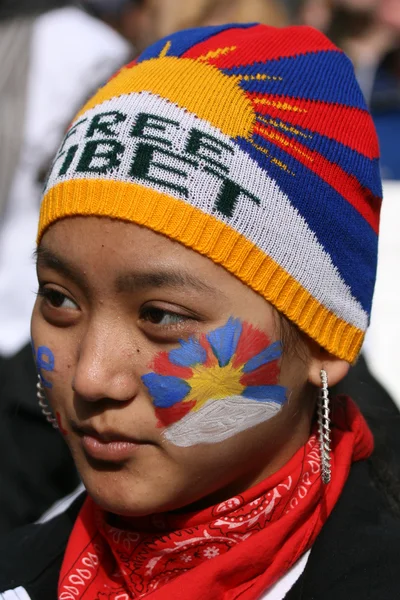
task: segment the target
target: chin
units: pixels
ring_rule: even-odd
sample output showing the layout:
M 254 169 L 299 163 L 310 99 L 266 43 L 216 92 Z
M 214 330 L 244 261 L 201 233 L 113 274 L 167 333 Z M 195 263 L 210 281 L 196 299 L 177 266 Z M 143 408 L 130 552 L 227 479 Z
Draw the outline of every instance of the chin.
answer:
M 119 476 L 114 473 L 106 474 L 102 472 L 101 476 L 87 477 L 83 480 L 88 493 L 99 507 L 100 506 L 103 510 L 121 516 L 129 516 L 133 517 L 150 515 L 159 508 L 155 502 L 149 502 L 150 494 L 138 493 L 134 491 L 135 486 L 128 483 L 127 479 L 122 475 Z
M 116 494 L 115 492 L 106 492 L 96 489 L 92 490 L 88 489 L 87 491 L 97 505 L 101 507 L 105 511 L 123 517 L 136 517 L 147 516 L 157 512 L 152 505 L 146 502 L 141 503 L 120 493 Z
M 108 512 L 125 517 L 138 517 L 166 511 L 176 508 L 174 501 L 168 497 L 168 489 L 160 482 L 143 477 L 139 478 L 128 472 L 122 466 L 102 464 L 100 468 L 94 469 L 90 467 L 79 470 L 82 480 L 88 493 L 99 507 Z

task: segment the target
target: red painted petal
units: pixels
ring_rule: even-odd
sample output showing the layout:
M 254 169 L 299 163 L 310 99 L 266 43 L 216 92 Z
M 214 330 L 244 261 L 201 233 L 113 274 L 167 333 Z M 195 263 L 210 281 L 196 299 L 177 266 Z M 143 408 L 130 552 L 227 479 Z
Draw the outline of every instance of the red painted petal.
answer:
M 245 387 L 266 385 L 273 385 L 277 383 L 280 371 L 278 361 L 274 361 L 263 365 L 256 370 L 250 373 L 245 374 L 244 373 L 240 379 L 240 383 Z
M 203 363 L 204 368 L 209 368 L 214 366 L 218 364 L 218 361 L 213 352 L 210 344 L 205 334 L 204 334 L 200 336 L 199 341 L 200 345 L 206 350 L 207 354 L 207 359 L 205 363 Z
M 163 375 L 174 376 L 186 380 L 190 379 L 193 375 L 192 369 L 188 367 L 182 367 L 174 364 L 169 361 L 169 352 L 162 352 L 157 354 L 153 361 L 152 367 L 157 374 Z
M 256 355 L 270 345 L 271 341 L 265 333 L 257 329 L 247 322 L 243 322 L 242 327 L 242 332 L 238 343 L 236 352 L 232 361 L 233 368 L 238 368 L 247 362 L 251 358 Z
M 155 412 L 158 419 L 157 427 L 162 428 L 170 425 L 178 421 L 184 417 L 196 404 L 195 400 L 188 402 L 180 402 L 169 408 L 156 408 Z
M 63 424 L 62 426 L 61 416 L 59 412 L 56 412 L 56 418 L 59 430 L 61 434 L 65 436 L 68 435 L 68 431 L 64 429 Z

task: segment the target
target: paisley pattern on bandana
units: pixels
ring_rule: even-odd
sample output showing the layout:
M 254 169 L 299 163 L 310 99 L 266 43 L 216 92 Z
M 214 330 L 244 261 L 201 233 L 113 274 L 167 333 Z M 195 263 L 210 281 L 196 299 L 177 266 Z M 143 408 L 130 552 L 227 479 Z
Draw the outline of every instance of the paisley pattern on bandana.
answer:
M 177 598 L 191 598 L 191 595 L 181 595 L 169 591 L 169 585 L 182 576 L 201 568 L 214 568 L 225 554 L 230 553 L 233 563 L 243 551 L 248 558 L 263 539 L 268 538 L 268 545 L 273 545 L 273 540 L 282 535 L 280 523 L 289 528 L 294 519 L 311 518 L 307 511 L 315 509 L 315 496 L 319 497 L 320 467 L 320 456 L 317 436 L 313 433 L 304 448 L 298 451 L 280 477 L 265 480 L 248 490 L 211 507 L 192 513 L 163 513 L 125 519 L 125 528 L 120 528 L 117 523 L 109 523 L 110 517 L 88 497 L 81 511 L 74 541 L 81 550 L 78 556 L 74 550 L 75 560 L 68 569 L 64 568 L 60 578 L 59 600 L 69 600 L 76 593 L 77 600 L 85 597 L 95 600 L 130 600 L 160 594 L 162 599 Z M 279 555 L 277 543 L 272 553 Z M 100 563 L 104 568 L 98 569 Z
M 279 412 L 286 399 L 286 388 L 277 384 L 279 373 L 279 360 L 282 354 L 280 342 L 271 343 L 266 334 L 238 319 L 230 318 L 225 325 L 197 338 L 192 337 L 187 340 L 181 340 L 179 348 L 158 354 L 152 364 L 154 371 L 141 377 L 148 390 L 154 404 L 160 427 L 166 427 L 164 435 L 172 444 L 185 447 L 200 443 L 212 443 L 219 442 L 269 419 Z

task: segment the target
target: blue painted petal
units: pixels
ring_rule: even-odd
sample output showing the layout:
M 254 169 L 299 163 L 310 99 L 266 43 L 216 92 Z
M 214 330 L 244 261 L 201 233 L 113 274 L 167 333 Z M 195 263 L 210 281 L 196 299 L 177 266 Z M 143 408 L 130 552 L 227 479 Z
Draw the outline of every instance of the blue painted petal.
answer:
M 42 385 L 47 388 L 50 389 L 53 387 L 52 383 L 45 379 L 41 373 L 39 373 Z
M 226 366 L 230 361 L 235 353 L 240 336 L 242 332 L 242 326 L 240 320 L 231 317 L 224 326 L 217 329 L 207 334 L 207 338 L 212 348 L 214 354 L 218 360 L 219 365 L 222 367 Z
M 286 393 L 287 391 L 285 387 L 277 385 L 273 385 L 269 386 L 250 386 L 246 388 L 242 393 L 243 396 L 250 399 L 257 400 L 264 403 L 273 402 L 277 403 L 282 404 L 286 401 Z
M 55 361 L 53 352 L 48 347 L 44 346 L 39 346 L 37 352 L 36 363 L 38 368 L 50 372 L 54 370 Z
M 142 380 L 149 392 L 155 406 L 159 408 L 168 408 L 181 401 L 187 396 L 191 389 L 190 385 L 186 381 L 174 376 L 165 376 L 154 373 L 150 373 L 141 377 Z
M 277 341 L 272 344 L 268 347 L 252 358 L 243 366 L 243 372 L 247 373 L 251 372 L 264 365 L 272 361 L 280 358 L 282 354 L 282 347 L 281 342 Z
M 169 354 L 169 359 L 173 364 L 184 367 L 189 367 L 201 363 L 205 363 L 207 359 L 207 352 L 200 344 L 198 340 L 192 337 L 187 340 L 180 340 L 181 347 L 179 348 L 171 350 Z

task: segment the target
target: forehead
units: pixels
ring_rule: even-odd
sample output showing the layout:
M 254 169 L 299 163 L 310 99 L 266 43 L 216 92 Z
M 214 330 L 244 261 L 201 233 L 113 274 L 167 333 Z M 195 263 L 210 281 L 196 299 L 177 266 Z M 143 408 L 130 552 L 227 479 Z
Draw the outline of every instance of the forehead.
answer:
M 156 272 L 161 286 L 161 273 L 168 273 L 175 287 L 181 279 L 181 283 L 199 282 L 198 287 L 210 290 L 224 287 L 235 284 L 246 288 L 224 269 L 205 257 L 175 241 L 144 227 L 131 223 L 105 217 L 89 217 L 75 217 L 63 219 L 52 225 L 44 235 L 38 253 L 38 262 L 57 268 L 57 261 L 67 264 L 95 279 L 100 279 L 106 275 L 117 279 L 118 274 Z M 153 283 L 157 284 L 157 278 L 153 277 Z
M 185 306 L 188 300 L 191 309 L 209 313 L 217 320 L 223 315 L 235 315 L 263 327 L 268 323 L 275 327 L 274 309 L 265 299 L 225 269 L 208 258 L 162 235 L 139 225 L 105 217 L 67 217 L 51 225 L 44 235 L 38 250 L 38 269 L 39 279 L 47 278 L 42 268 L 48 268 L 65 278 L 67 289 L 70 281 L 76 284 L 92 299 L 106 298 L 130 302 L 133 297 L 141 298 L 150 297 Z M 64 286 L 64 281 L 54 280 Z
M 69 257 L 84 259 L 94 252 L 107 251 L 115 261 L 125 261 L 139 257 L 146 263 L 153 263 L 164 262 L 174 256 L 178 261 L 195 260 L 198 254 L 186 248 L 181 244 L 163 235 L 136 224 L 106 217 L 88 216 L 73 216 L 75 217 L 61 219 L 52 225 L 43 236 L 41 246 L 57 250 L 60 255 L 68 252 Z
M 191 297 L 216 311 L 245 314 L 254 320 L 257 316 L 261 319 L 270 316 L 271 306 L 263 298 L 220 265 L 179 243 L 139 225 L 105 217 L 90 217 L 65 218 L 53 224 L 44 235 L 38 251 L 38 266 L 48 267 L 77 281 L 92 294 L 108 294 L 166 288 L 177 293 L 180 299 Z

